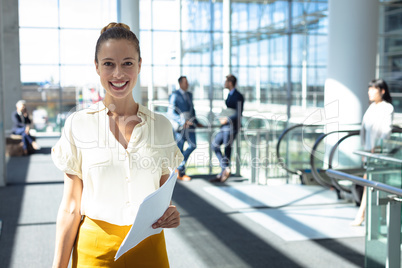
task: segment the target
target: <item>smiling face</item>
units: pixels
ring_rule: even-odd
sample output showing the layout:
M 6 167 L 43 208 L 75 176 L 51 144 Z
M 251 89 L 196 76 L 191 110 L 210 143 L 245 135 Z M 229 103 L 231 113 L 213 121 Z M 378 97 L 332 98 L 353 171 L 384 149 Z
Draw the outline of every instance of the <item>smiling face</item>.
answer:
M 124 39 L 109 39 L 102 44 L 97 55 L 98 63 L 95 60 L 96 70 L 100 77 L 101 83 L 106 91 L 106 94 L 114 98 L 125 98 L 131 93 L 137 81 L 141 68 L 141 61 L 133 43 Z

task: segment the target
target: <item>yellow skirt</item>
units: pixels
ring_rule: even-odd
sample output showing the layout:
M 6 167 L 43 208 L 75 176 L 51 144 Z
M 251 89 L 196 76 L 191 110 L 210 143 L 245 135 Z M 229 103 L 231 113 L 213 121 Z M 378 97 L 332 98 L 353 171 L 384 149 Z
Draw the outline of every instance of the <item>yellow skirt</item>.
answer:
M 144 240 L 138 245 L 121 256 L 118 260 L 114 261 L 114 257 L 117 251 L 131 227 L 132 226 L 118 226 L 103 221 L 91 219 L 86 216 L 81 223 L 78 232 L 73 252 L 72 261 L 72 268 L 91 267 L 108 267 L 112 268 L 135 267 L 153 267 L 162 268 L 169 267 L 169 263 L 166 248 L 164 235 L 163 231 L 159 234 L 154 235 Z

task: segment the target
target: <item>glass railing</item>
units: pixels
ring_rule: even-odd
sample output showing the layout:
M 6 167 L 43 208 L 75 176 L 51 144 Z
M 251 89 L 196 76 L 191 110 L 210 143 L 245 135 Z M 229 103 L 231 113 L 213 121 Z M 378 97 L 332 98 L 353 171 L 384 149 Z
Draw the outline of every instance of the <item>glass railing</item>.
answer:
M 243 128 L 236 137 L 232 147 L 231 162 L 232 175 L 240 177 L 247 178 L 250 183 L 263 184 L 268 184 L 268 179 L 279 178 L 288 178 L 287 172 L 280 166 L 276 153 L 276 145 L 279 134 L 283 131 L 278 131 L 266 128 L 259 128 L 247 129 Z M 206 175 L 217 174 L 221 172 L 219 162 L 211 148 L 215 136 L 219 130 L 219 127 L 210 127 L 204 128 L 197 128 L 196 133 L 197 147 L 189 157 L 186 167 L 186 173 L 189 175 Z
M 387 267 L 400 267 L 401 243 L 401 208 L 400 197 L 395 199 L 389 193 L 382 191 L 368 191 L 367 198 L 367 213 L 366 236 L 366 260 L 365 258 L 366 267 L 380 267 L 388 262 Z M 402 187 L 402 178 L 401 174 L 402 168 L 402 161 L 400 157 L 396 158 L 387 155 L 373 156 L 368 155 L 367 158 L 367 176 L 368 180 L 381 183 L 401 189 Z
M 354 152 L 358 155 L 365 158 L 367 162 L 367 180 L 335 170 L 328 170 L 327 173 L 330 177 L 340 180 L 350 180 L 357 184 L 368 187 L 367 194 L 366 225 L 365 262 L 365 267 L 401 267 L 401 234 L 401 217 L 402 187 L 402 163 L 401 152 L 395 146 L 395 141 L 390 144 L 386 141 L 381 149 L 385 151 L 389 148 L 393 147 L 390 151 L 380 154 L 361 151 Z

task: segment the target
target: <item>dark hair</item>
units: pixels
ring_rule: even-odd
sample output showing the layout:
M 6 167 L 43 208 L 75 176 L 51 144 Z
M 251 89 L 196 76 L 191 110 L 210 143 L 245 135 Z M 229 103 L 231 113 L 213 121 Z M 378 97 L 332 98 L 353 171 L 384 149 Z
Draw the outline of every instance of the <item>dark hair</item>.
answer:
M 95 62 L 98 63 L 98 58 L 97 56 L 101 46 L 103 43 L 111 39 L 115 39 L 117 40 L 124 39 L 132 42 L 139 55 L 139 59 L 141 59 L 140 49 L 139 45 L 139 41 L 135 34 L 131 31 L 129 26 L 123 23 L 117 23 L 114 22 L 110 23 L 101 30 L 101 34 L 97 41 L 95 55 Z
M 226 76 L 227 81 L 231 82 L 234 88 L 236 86 L 237 80 L 237 79 L 234 75 L 230 74 Z
M 180 76 L 178 80 L 179 84 L 180 84 L 183 79 L 186 78 L 187 80 L 186 76 Z
M 375 79 L 371 81 L 370 81 L 368 85 L 369 88 L 372 87 L 376 88 L 380 90 L 384 90 L 384 94 L 382 95 L 382 99 L 387 102 L 391 104 L 392 104 L 392 98 L 389 91 L 387 83 L 382 79 Z

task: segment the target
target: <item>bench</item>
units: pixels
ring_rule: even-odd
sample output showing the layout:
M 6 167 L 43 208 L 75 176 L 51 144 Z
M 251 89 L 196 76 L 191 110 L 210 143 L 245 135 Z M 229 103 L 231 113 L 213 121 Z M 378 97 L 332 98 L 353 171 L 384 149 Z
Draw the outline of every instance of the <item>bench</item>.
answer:
M 23 147 L 22 136 L 20 135 L 10 134 L 6 136 L 6 156 L 23 156 L 24 154 Z M 27 152 L 30 153 L 34 151 L 32 147 L 30 145 Z

